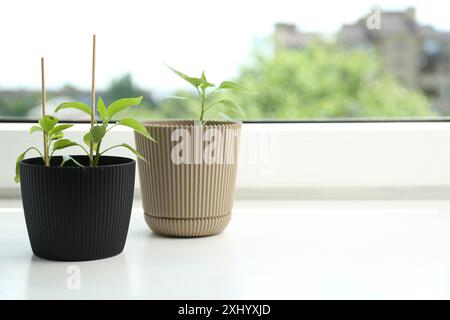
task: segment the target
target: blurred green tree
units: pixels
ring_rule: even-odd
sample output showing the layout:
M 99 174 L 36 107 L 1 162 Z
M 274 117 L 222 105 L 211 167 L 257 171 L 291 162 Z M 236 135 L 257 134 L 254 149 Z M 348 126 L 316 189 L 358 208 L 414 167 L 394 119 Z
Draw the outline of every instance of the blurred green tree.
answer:
M 302 50 L 272 50 L 272 48 L 257 48 L 248 63 L 242 67 L 236 81 L 245 87 L 259 94 L 253 95 L 238 95 L 232 98 L 247 112 L 247 119 L 321 119 L 366 118 L 416 118 L 437 116 L 421 92 L 406 89 L 390 74 L 377 54 L 369 50 L 345 50 L 333 44 L 316 43 Z M 193 118 L 199 102 L 195 95 L 189 91 L 178 91 L 173 94 L 192 98 L 189 102 L 173 99 L 164 99 L 156 102 L 149 90 L 140 89 L 129 74 L 114 80 L 106 91 L 97 93 L 108 103 L 120 97 L 145 96 L 141 107 L 128 109 L 129 116 L 142 119 L 157 118 Z M 0 116 L 7 118 L 26 117 L 29 110 L 40 102 L 40 92 L 14 91 L 0 91 Z M 88 93 L 67 86 L 61 90 L 48 93 L 49 98 L 62 94 L 79 99 L 88 97 Z M 220 118 L 215 109 L 211 110 L 207 118 Z M 211 98 L 220 100 L 220 95 Z M 239 114 L 228 114 L 239 118 Z
M 33 92 L 20 90 L 16 92 L 11 90 L 7 91 L 0 91 L 0 116 L 9 119 L 18 119 L 26 117 L 30 109 L 39 102 L 39 95 Z
M 254 54 L 252 61 L 241 69 L 237 82 L 250 89 L 256 91 L 257 95 L 244 96 L 240 95 L 235 98 L 246 112 L 249 119 L 290 119 L 333 118 L 358 118 L 425 117 L 434 115 L 424 95 L 417 91 L 408 90 L 397 81 L 384 67 L 383 63 L 375 52 L 368 50 L 344 50 L 333 44 L 315 43 L 302 50 L 280 50 L 270 54 Z
M 111 103 L 117 99 L 125 97 L 132 97 L 143 96 L 143 100 L 140 106 L 136 108 L 134 107 L 129 109 L 123 114 L 131 117 L 135 117 L 143 119 L 150 117 L 154 113 L 158 106 L 154 99 L 149 90 L 142 89 L 135 84 L 130 74 L 126 74 L 121 77 L 117 78 L 112 81 L 110 86 L 103 93 L 99 93 L 107 104 Z
M 103 92 L 104 98 L 106 100 L 110 103 L 120 97 L 129 97 L 144 96 L 144 101 L 145 99 L 149 105 L 156 105 L 151 95 L 149 90 L 142 89 L 135 84 L 131 75 L 130 74 L 126 74 L 112 80 L 108 88 Z

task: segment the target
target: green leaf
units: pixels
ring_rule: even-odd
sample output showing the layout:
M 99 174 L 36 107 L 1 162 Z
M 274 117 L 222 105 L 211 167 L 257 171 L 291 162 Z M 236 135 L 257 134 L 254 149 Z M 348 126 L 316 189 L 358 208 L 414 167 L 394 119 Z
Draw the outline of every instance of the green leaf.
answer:
M 83 142 L 88 146 L 90 146 L 91 137 L 91 133 L 89 132 L 87 133 L 83 136 Z M 95 150 L 97 147 L 97 143 L 93 143 L 93 149 Z
M 37 125 L 33 125 L 30 129 L 29 131 L 30 133 L 31 134 L 35 132 L 41 131 L 42 133 L 42 129 L 41 127 Z
M 123 110 L 132 106 L 136 106 L 140 104 L 143 98 L 141 95 L 140 97 L 130 98 L 125 98 L 119 99 L 110 104 L 108 108 L 107 107 L 107 112 L 110 118 L 111 118 L 117 113 Z
M 201 86 L 203 89 L 204 90 L 209 87 L 214 87 L 214 84 L 211 83 L 207 81 L 205 74 L 205 73 L 203 70 L 201 77 Z
M 145 162 L 147 162 L 147 161 L 141 153 L 140 153 L 135 149 L 128 144 L 124 143 L 123 144 L 119 145 L 128 149 L 136 155 L 137 157 Z
M 103 124 L 107 124 L 109 121 L 109 116 L 105 105 L 101 97 L 99 97 L 97 105 L 97 109 L 103 122 Z
M 126 126 L 131 128 L 138 133 L 149 139 L 154 142 L 156 142 L 151 136 L 147 130 L 143 125 L 142 123 L 134 119 L 126 118 L 125 119 L 121 119 L 118 123 L 120 125 Z
M 67 102 L 60 104 L 55 110 L 55 112 L 58 112 L 59 110 L 66 109 L 76 109 L 84 112 L 88 114 L 89 115 L 91 115 L 91 108 L 87 104 L 80 102 Z
M 149 163 L 148 162 L 141 153 L 140 153 L 135 149 L 128 144 L 126 143 L 121 143 L 123 144 L 113 146 L 102 152 L 102 154 L 107 151 L 113 148 L 120 147 L 124 147 L 131 151 L 132 152 L 140 159 L 147 163 Z
M 77 165 L 81 167 L 85 167 L 84 166 L 70 156 L 64 155 L 63 154 L 62 159 L 63 159 L 60 165 L 61 168 L 66 162 L 71 161 L 75 163 Z
M 218 112 L 219 115 L 226 120 L 230 121 L 234 121 L 235 120 L 226 114 L 222 112 Z
M 191 77 L 171 67 L 166 64 L 167 67 L 171 70 L 177 75 L 183 79 L 188 82 L 192 85 L 197 88 L 201 85 L 202 81 L 200 78 Z
M 38 149 L 34 147 L 30 147 L 18 156 L 16 160 L 15 174 L 15 178 L 14 179 L 16 183 L 19 183 L 20 181 L 20 163 L 23 159 L 24 161 L 25 155 L 26 155 L 28 151 L 33 150 L 37 151 L 41 157 L 43 157 L 41 153 Z
M 208 107 L 208 109 L 211 107 L 216 106 L 214 105 L 222 104 L 227 107 L 235 110 L 242 114 L 243 116 L 247 116 L 246 115 L 242 108 L 238 105 L 232 101 L 230 100 L 225 99 L 214 103 Z
M 19 155 L 16 160 L 15 178 L 14 179 L 16 183 L 19 183 L 20 181 L 20 163 L 23 159 L 24 160 L 27 150 Z
M 88 133 L 86 133 L 83 137 L 83 142 L 88 146 L 90 146 L 91 139 L 91 135 L 89 131 Z
M 221 83 L 217 89 L 217 90 L 222 89 L 226 89 L 241 93 L 255 94 L 254 93 L 254 92 L 244 87 L 237 83 L 230 81 L 225 81 Z
M 44 115 L 39 121 L 39 123 L 42 129 L 47 133 L 58 123 L 58 119 L 55 117 L 47 115 Z
M 244 116 L 246 116 L 245 112 L 244 111 L 241 107 L 232 101 L 230 100 L 228 100 L 224 99 L 226 100 L 221 100 L 220 103 L 221 103 L 227 107 L 234 109 Z
M 57 140 L 53 145 L 53 151 L 59 150 L 74 146 L 78 146 L 78 143 L 75 142 L 68 139 Z
M 102 140 L 106 133 L 106 128 L 103 126 L 97 126 L 99 125 L 92 127 L 90 130 L 90 135 L 92 139 L 93 143 L 98 143 Z
M 58 140 L 64 137 L 64 135 L 61 131 L 60 133 L 57 133 L 51 136 L 51 141 Z
M 59 133 L 66 129 L 70 128 L 74 126 L 73 124 L 61 124 L 56 126 L 48 132 L 50 137 L 55 134 Z

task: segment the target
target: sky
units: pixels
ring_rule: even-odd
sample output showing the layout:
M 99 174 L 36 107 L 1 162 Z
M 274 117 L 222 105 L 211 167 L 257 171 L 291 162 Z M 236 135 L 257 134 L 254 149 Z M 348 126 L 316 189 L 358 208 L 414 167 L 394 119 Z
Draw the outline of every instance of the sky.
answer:
M 96 75 L 97 89 L 107 88 L 111 80 L 129 72 L 140 87 L 157 92 L 182 88 L 186 85 L 165 67 L 166 63 L 186 73 L 196 76 L 204 69 L 210 81 L 217 82 L 234 77 L 253 49 L 256 41 L 270 35 L 276 22 L 287 22 L 296 24 L 300 30 L 332 34 L 338 31 L 342 23 L 352 23 L 378 5 L 384 10 L 401 10 L 415 6 L 419 23 L 431 25 L 440 30 L 450 30 L 450 4 L 442 0 L 369 1 L 365 0 L 327 0 L 290 0 L 229 0 L 225 1 L 207 0 L 165 0 L 161 1 L 135 0 L 120 1 L 108 0 L 0 0 L 0 88 L 17 89 L 38 89 L 40 85 L 40 56 L 45 57 L 47 88 L 57 89 L 69 83 L 83 89 L 90 88 L 92 33 L 97 35 L 97 64 Z

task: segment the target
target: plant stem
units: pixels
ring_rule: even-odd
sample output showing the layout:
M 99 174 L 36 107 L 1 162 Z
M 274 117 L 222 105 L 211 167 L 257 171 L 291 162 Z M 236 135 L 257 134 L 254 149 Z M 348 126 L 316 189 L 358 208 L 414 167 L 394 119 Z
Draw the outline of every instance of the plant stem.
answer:
M 110 147 L 101 152 L 100 155 L 101 155 L 112 149 L 117 147 L 121 147 L 123 145 L 116 145 L 111 147 Z
M 39 151 L 40 150 L 34 147 L 32 147 L 28 148 L 25 152 L 28 152 L 30 150 L 35 150 L 42 158 L 43 159 L 44 159 L 44 155 Z
M 105 133 L 109 132 L 110 130 L 116 126 L 118 126 L 118 123 L 116 123 L 114 124 L 108 128 L 106 129 Z
M 78 145 L 81 149 L 82 147 L 82 149 L 89 157 L 89 152 L 90 151 L 86 150 L 86 148 L 79 144 Z
M 99 141 L 97 145 L 95 158 L 93 164 L 93 166 L 97 166 L 101 155 L 100 151 L 101 141 Z
M 203 121 L 205 110 L 205 102 L 206 98 L 205 97 L 205 92 L 206 91 L 202 90 L 201 97 L 202 103 L 201 101 L 201 106 L 200 121 Z

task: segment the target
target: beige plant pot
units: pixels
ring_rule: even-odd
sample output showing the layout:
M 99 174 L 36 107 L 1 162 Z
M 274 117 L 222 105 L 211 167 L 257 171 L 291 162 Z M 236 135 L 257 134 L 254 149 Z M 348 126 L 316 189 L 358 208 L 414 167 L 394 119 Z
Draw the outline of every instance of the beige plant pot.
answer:
M 177 237 L 196 237 L 212 235 L 222 232 L 230 222 L 233 203 L 237 166 L 241 122 L 211 121 L 201 124 L 197 121 L 172 120 L 144 121 L 144 125 L 158 143 L 154 143 L 135 133 L 136 148 L 148 161 L 148 164 L 139 159 L 138 164 L 142 197 L 145 219 L 150 228 L 158 234 Z

